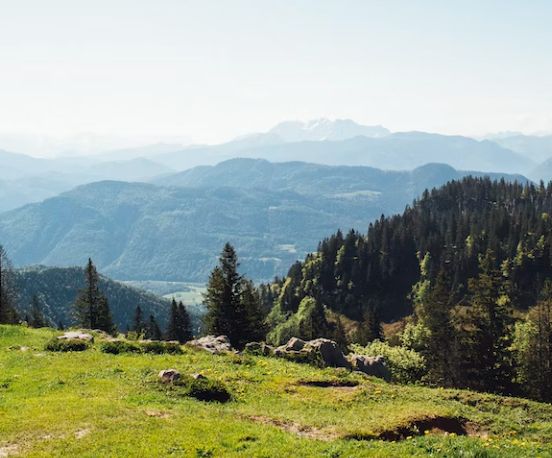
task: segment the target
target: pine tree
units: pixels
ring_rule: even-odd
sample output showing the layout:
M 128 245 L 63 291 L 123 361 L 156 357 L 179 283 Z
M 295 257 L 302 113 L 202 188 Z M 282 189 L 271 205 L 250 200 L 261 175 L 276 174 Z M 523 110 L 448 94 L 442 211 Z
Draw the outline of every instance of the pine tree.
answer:
M 417 318 L 427 331 L 426 338 L 423 344 L 423 353 L 426 359 L 428 368 L 428 378 L 431 383 L 443 386 L 450 386 L 454 384 L 452 370 L 454 334 L 451 319 L 451 299 L 450 295 L 451 281 L 447 268 L 443 267 L 427 293 L 416 306 L 415 312 Z
M 264 340 L 267 331 L 264 322 L 260 295 L 250 280 L 242 279 L 240 287 L 240 310 L 237 317 L 239 320 L 238 324 L 242 329 L 238 346 L 243 346 L 248 342 Z
M 174 298 L 173 298 L 171 302 L 171 306 L 169 314 L 169 319 L 167 328 L 166 335 L 167 340 L 179 340 L 179 325 L 178 306 Z
M 166 337 L 169 340 L 175 340 L 181 343 L 185 343 L 193 338 L 191 326 L 191 321 L 188 313 L 182 302 L 177 303 L 173 297 L 171 304 L 171 307 L 169 315 L 169 319 L 167 328 Z
M 0 323 L 17 323 L 18 317 L 16 310 L 16 303 L 17 293 L 14 284 L 13 271 L 11 263 L 4 248 L 0 244 Z
M 115 332 L 107 299 L 100 290 L 99 285 L 99 276 L 95 267 L 90 257 L 85 270 L 85 288 L 81 290 L 75 302 L 74 306 L 76 318 L 79 326 L 91 329 L 99 329 L 109 333 Z
M 459 338 L 458 343 L 456 373 L 463 374 L 461 384 L 467 387 L 480 390 L 507 393 L 512 390 L 513 371 L 510 348 L 512 333 L 511 327 L 513 323 L 509 298 L 502 290 L 505 282 L 499 270 L 495 267 L 496 259 L 492 251 L 488 250 L 480 257 L 478 277 L 469 280 L 469 291 L 471 295 L 470 306 L 466 308 L 465 314 L 456 317 Z
M 153 340 L 161 340 L 162 336 L 162 334 L 158 324 L 154 316 L 150 314 L 145 330 L 146 335 L 144 336 L 148 339 Z
M 98 300 L 96 322 L 97 328 L 110 334 L 114 334 L 116 330 L 116 326 L 114 325 L 112 317 L 107 298 L 103 295 L 101 295 Z
M 46 321 L 44 318 L 40 301 L 37 295 L 33 295 L 31 300 L 30 309 L 30 316 L 27 321 L 30 326 L 34 328 L 40 328 L 46 326 Z
M 182 344 L 186 342 L 193 339 L 193 335 L 191 319 L 189 314 L 186 308 L 182 302 L 179 302 L 178 307 L 179 329 L 180 330 L 179 335 L 179 340 Z
M 132 324 L 131 329 L 133 331 L 138 335 L 142 334 L 143 333 L 145 328 L 145 324 L 143 318 L 143 314 L 140 306 L 136 306 Z

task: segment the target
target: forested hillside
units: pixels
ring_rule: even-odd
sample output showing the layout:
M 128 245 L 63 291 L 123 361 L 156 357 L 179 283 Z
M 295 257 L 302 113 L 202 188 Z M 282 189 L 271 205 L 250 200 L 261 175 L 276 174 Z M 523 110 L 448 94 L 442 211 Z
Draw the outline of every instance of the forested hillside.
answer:
M 429 280 L 435 279 L 440 271 L 445 270 L 451 279 L 451 293 L 458 301 L 466 294 L 467 280 L 478 273 L 478 257 L 491 249 L 495 266 L 501 268 L 512 289 L 511 293 L 517 308 L 525 309 L 534 304 L 545 279 L 552 274 L 550 252 L 552 241 L 552 185 L 545 186 L 523 185 L 518 183 L 494 182 L 487 178 L 466 178 L 461 181 L 453 181 L 440 188 L 427 192 L 401 215 L 380 218 L 369 226 L 367 234 L 355 231 L 344 233 L 339 231 L 321 242 L 314 254 L 308 255 L 304 262 L 292 266 L 286 279 L 285 289 L 290 298 L 284 305 L 294 309 L 304 295 L 310 295 L 353 318 L 358 318 L 369 304 L 375 304 L 385 319 L 390 320 L 404 316 L 412 311 L 409 295 L 413 286 L 420 278 L 420 263 L 426 254 L 430 257 L 428 275 Z
M 47 323 L 54 327 L 60 325 L 67 326 L 75 324 L 75 320 L 73 306 L 79 292 L 85 285 L 84 269 L 79 267 L 61 268 L 31 267 L 14 271 L 15 290 L 18 294 L 17 302 L 19 314 L 22 318 L 29 314 L 33 296 L 37 297 L 40 309 L 45 317 Z M 120 330 L 126 330 L 131 323 L 135 309 L 138 305 L 146 318 L 152 313 L 163 327 L 167 321 L 170 302 L 154 295 L 112 280 L 104 276 L 100 276 L 100 288 L 108 299 L 114 322 Z
M 404 330 L 399 328 L 398 337 L 406 349 L 420 352 L 427 364 L 427 380 L 440 385 L 465 387 L 506 393 L 519 392 L 541 399 L 552 400 L 552 393 L 546 379 L 551 376 L 552 346 L 552 186 L 512 183 L 470 177 L 448 183 L 440 189 L 428 191 L 401 215 L 380 219 L 369 226 L 367 234 L 338 232 L 320 243 L 317 251 L 291 267 L 286 278 L 262 289 L 266 303 L 276 303 L 269 316 L 275 326 L 269 337 L 277 341 L 288 333 L 333 335 L 346 341 L 360 342 L 381 338 L 380 320 L 392 321 L 410 315 Z M 356 334 L 343 335 L 342 323 L 348 320 L 359 322 Z M 333 314 L 338 317 L 334 324 L 324 321 Z
M 122 280 L 206 281 L 221 246 L 229 240 L 240 253 L 243 271 L 255 280 L 266 280 L 285 273 L 291 264 L 316 248 L 316 241 L 339 228 L 365 231 L 369 223 L 381 215 L 399 212 L 425 189 L 434 187 L 467 174 L 442 164 L 430 164 L 410 172 L 393 172 L 365 167 L 335 167 L 295 162 L 276 164 L 261 160 L 233 160 L 211 167 L 202 167 L 158 181 L 158 186 L 142 183 L 100 182 L 80 187 L 38 204 L 29 205 L 0 215 L 0 239 L 16 265 L 40 264 L 58 266 L 84 265 L 90 255 L 102 273 Z M 508 180 L 525 179 L 518 175 L 505 175 Z M 496 178 L 504 175 L 492 174 Z

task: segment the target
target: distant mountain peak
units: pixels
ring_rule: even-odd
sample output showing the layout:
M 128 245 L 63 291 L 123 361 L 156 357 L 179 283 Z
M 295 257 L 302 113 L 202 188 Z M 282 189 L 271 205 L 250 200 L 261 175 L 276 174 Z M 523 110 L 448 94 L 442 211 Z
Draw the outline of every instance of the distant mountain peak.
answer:
M 315 141 L 332 140 L 330 141 L 343 140 L 359 136 L 363 136 L 373 138 L 383 137 L 389 135 L 390 131 L 381 126 L 367 126 L 359 124 L 349 119 L 338 119 L 332 120 L 325 118 L 320 118 L 307 121 L 285 121 L 278 124 L 269 131 L 268 134 L 276 135 L 281 138 L 283 142 Z

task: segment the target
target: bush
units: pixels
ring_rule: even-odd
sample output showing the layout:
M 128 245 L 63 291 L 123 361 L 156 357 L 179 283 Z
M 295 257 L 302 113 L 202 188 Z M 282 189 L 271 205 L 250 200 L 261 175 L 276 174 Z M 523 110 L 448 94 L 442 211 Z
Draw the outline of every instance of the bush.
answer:
M 160 354 L 181 354 L 182 350 L 180 344 L 176 342 L 152 341 L 146 341 L 138 343 L 143 353 Z
M 391 346 L 387 343 L 376 340 L 365 346 L 361 346 L 355 344 L 351 345 L 351 350 L 356 354 L 368 356 L 384 356 L 387 362 L 387 366 L 392 376 L 392 380 L 401 383 L 414 383 L 419 381 L 427 374 L 427 369 L 424 357 L 415 351 L 401 346 Z
M 100 348 L 99 346 L 101 352 L 110 354 L 131 353 L 140 353 L 141 351 L 140 346 L 134 343 L 125 341 L 106 341 L 101 343 Z
M 75 352 L 84 351 L 90 348 L 90 343 L 86 341 L 78 339 L 58 339 L 56 336 L 46 343 L 45 348 L 46 351 L 59 352 Z

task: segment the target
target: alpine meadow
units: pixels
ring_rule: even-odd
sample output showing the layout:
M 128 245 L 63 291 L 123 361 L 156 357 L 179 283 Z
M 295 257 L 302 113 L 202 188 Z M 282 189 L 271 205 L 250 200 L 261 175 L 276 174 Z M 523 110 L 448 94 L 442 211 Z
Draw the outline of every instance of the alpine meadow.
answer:
M 552 457 L 552 84 L 552 5 L 546 2 L 359 0 L 209 0 L 100 0 L 89 2 L 22 0 L 3 4 L 0 27 L 0 458 L 37 457 L 337 458 L 386 457 L 495 458 Z

